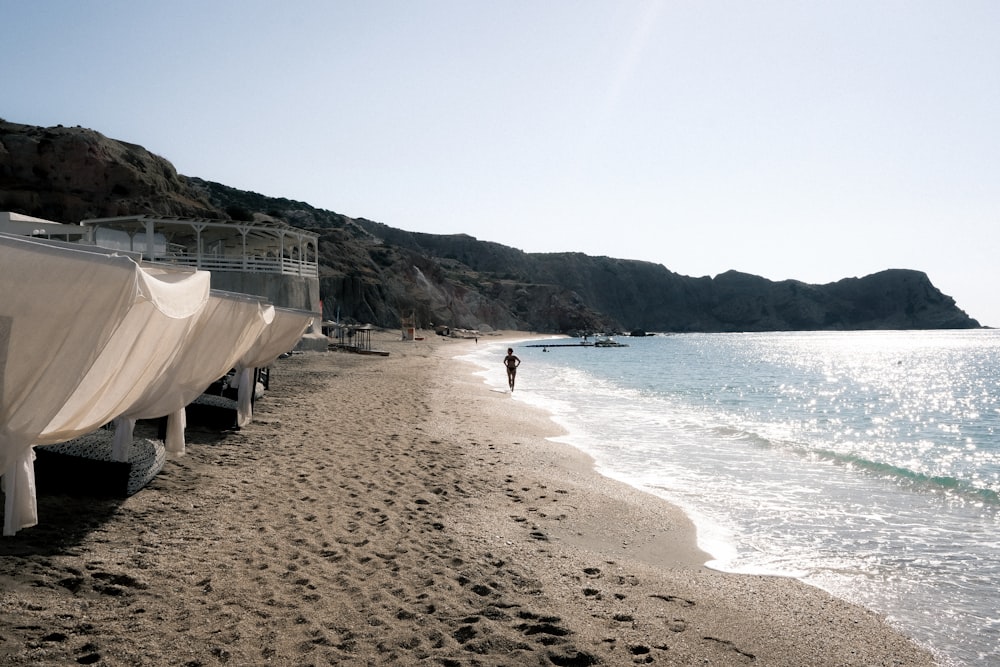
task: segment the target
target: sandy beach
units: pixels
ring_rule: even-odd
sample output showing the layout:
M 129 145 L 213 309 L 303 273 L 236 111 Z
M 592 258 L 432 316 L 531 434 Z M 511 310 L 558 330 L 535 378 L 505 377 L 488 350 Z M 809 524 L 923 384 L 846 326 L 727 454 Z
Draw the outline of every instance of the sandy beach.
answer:
M 434 337 L 407 343 L 390 331 L 373 335 L 374 346 L 390 353 L 387 357 L 308 351 L 274 363 L 268 394 L 256 404 L 254 423 L 239 431 L 217 433 L 191 425 L 186 456 L 170 460 L 149 486 L 128 499 L 106 500 L 49 495 L 39 497 L 39 525 L 0 541 L 0 665 L 446 665 L 933 665 L 933 658 L 874 614 L 791 579 L 719 573 L 704 567 L 692 524 L 677 508 L 599 475 L 581 452 L 546 439 L 559 433 L 548 417 L 486 387 L 468 365 L 453 358 L 475 342 Z

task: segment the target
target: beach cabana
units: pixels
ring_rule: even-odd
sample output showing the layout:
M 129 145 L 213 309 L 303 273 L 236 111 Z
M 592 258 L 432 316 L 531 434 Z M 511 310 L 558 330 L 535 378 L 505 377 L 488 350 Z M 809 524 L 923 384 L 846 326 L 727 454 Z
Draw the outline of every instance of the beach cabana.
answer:
M 0 470 L 5 501 L 3 534 L 8 535 L 37 523 L 32 446 L 55 421 L 62 435 L 78 432 L 91 417 L 59 417 L 66 405 L 78 405 L 77 415 L 98 413 L 77 390 L 87 381 L 93 402 L 101 400 L 105 391 L 116 395 L 114 401 L 121 400 L 121 388 L 109 374 L 96 370 L 115 356 L 109 345 L 130 344 L 120 355 L 157 355 L 156 349 L 140 349 L 116 334 L 123 325 L 135 321 L 133 312 L 186 313 L 204 299 L 204 277 L 186 281 L 141 267 L 133 257 L 120 253 L 108 253 L 84 246 L 44 241 L 9 235 L 0 235 L 0 340 Z M 138 383 L 145 382 L 138 368 L 133 368 Z M 58 439 L 52 432 L 45 441 Z
M 278 357 L 294 348 L 297 342 L 313 323 L 314 313 L 306 311 L 275 307 L 274 312 L 274 319 L 235 366 L 234 381 L 229 385 L 237 389 L 237 425 L 243 427 L 252 420 L 252 401 L 255 391 L 254 369 L 270 366 Z
M 169 266 L 211 271 L 213 289 L 260 296 L 276 306 L 314 311 L 319 303 L 318 234 L 272 220 L 236 221 L 134 215 L 83 220 L 81 225 L 91 232 L 89 241 L 104 247 L 133 251 L 141 254 L 144 261 Z
M 65 443 L 56 444 L 37 451 L 47 473 L 65 479 L 66 469 L 85 464 L 96 470 L 106 470 L 102 483 L 113 488 L 94 490 L 119 495 L 130 495 L 146 484 L 162 468 L 166 452 L 183 454 L 185 447 L 186 406 L 217 378 L 231 367 L 237 357 L 244 354 L 269 327 L 273 317 L 273 307 L 258 298 L 212 290 L 207 296 L 206 306 L 195 317 L 185 336 L 176 343 L 169 367 L 142 385 L 127 406 L 115 413 L 112 431 L 97 431 Z M 167 417 L 167 425 L 163 443 L 132 439 L 137 419 L 154 419 Z M 95 461 L 105 462 L 105 466 L 94 466 Z M 118 471 L 117 464 L 128 465 Z
M 164 294 L 155 300 L 142 301 L 131 309 L 71 396 L 64 401 L 58 413 L 34 441 L 35 446 L 64 442 L 95 430 L 131 408 L 149 387 L 172 375 L 179 352 L 183 350 L 209 299 L 209 273 L 201 271 L 167 271 L 161 268 L 151 267 L 145 271 L 163 281 Z M 165 302 L 174 287 L 183 297 Z
M 251 348 L 274 320 L 275 308 L 257 297 L 212 290 L 206 305 L 177 355 L 169 373 L 146 387 L 142 396 L 115 421 L 115 449 L 126 452 L 131 439 L 135 420 L 168 417 L 167 433 L 164 442 L 168 452 L 184 453 L 185 407 L 201 394 L 213 382 L 227 373 Z

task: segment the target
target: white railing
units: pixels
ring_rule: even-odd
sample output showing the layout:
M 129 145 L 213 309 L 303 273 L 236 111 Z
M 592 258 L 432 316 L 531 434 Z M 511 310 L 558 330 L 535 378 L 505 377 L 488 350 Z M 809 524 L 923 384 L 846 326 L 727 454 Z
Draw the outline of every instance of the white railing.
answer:
M 318 277 L 318 268 L 317 263 L 286 258 L 236 257 L 204 256 L 200 260 L 192 255 L 173 254 L 155 258 L 155 262 L 177 265 L 210 271 L 264 273 L 310 277 Z

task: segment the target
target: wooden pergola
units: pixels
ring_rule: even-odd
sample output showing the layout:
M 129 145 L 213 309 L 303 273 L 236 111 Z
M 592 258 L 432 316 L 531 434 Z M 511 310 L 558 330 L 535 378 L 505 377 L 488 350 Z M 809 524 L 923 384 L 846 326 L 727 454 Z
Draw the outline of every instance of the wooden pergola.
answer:
M 337 342 L 333 344 L 336 348 L 345 350 L 363 352 L 371 351 L 371 333 L 373 329 L 371 324 L 355 325 L 342 325 L 329 322 L 324 324 L 325 333 L 329 337 L 334 338 Z
M 144 260 L 190 267 L 202 270 L 259 273 L 274 273 L 314 278 L 318 277 L 318 234 L 299 229 L 281 222 L 245 222 L 138 215 L 84 220 L 81 224 L 92 230 L 91 242 L 103 246 L 100 230 L 110 230 L 127 234 L 130 251 L 142 252 Z

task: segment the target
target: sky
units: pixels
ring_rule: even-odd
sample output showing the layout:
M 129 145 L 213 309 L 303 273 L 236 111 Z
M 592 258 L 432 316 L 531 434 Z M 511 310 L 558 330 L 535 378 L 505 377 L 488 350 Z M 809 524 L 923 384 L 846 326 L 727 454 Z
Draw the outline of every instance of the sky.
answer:
M 470 235 L 530 252 L 574 252 L 656 262 L 684 276 L 713 276 L 728 270 L 821 284 L 898 267 L 919 270 L 981 324 L 1000 327 L 1000 48 L 1000 2 L 967 0 L 313 0 L 171 0 L 0 0 L 4 45 L 0 66 L 0 117 L 19 124 L 83 126 L 166 157 L 181 173 L 417 232 Z

